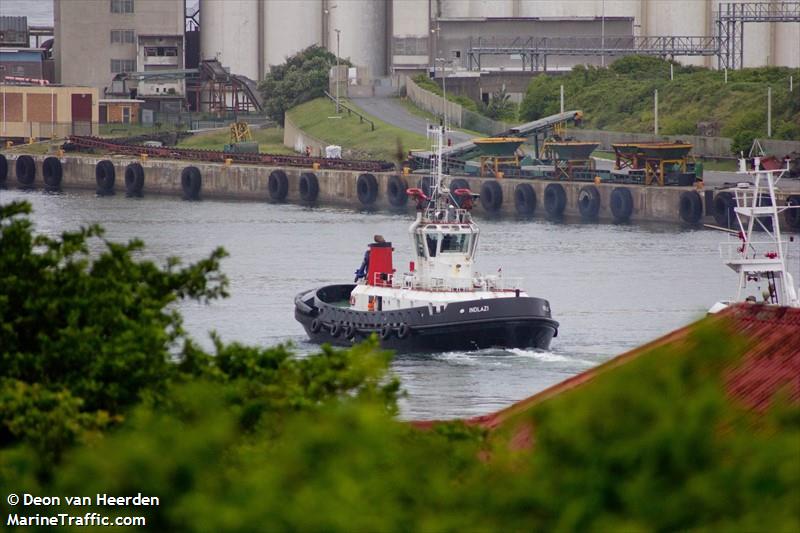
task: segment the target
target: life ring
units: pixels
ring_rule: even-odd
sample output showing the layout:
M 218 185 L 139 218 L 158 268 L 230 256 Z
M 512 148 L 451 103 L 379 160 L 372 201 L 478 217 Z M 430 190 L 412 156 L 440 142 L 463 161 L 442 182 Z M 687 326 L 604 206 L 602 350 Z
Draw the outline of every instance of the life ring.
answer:
M 499 211 L 502 205 L 503 199 L 502 189 L 497 181 L 490 180 L 484 182 L 481 187 L 480 198 L 482 207 L 489 213 L 495 213 Z
M 0 154 L 0 186 L 4 186 L 6 182 L 8 173 L 8 161 L 4 154 Z
M 60 187 L 63 175 L 63 171 L 62 164 L 59 158 L 51 156 L 44 159 L 42 166 L 43 179 L 47 188 L 51 190 L 58 190 Z
M 599 190 L 593 185 L 588 185 L 581 188 L 579 192 L 577 201 L 579 213 L 584 220 L 593 220 L 597 218 L 599 212 L 601 199 Z
M 451 198 L 456 206 L 461 207 L 465 197 L 456 195 L 455 191 L 459 189 L 465 189 L 470 190 L 470 184 L 464 179 L 458 178 L 451 181 L 449 188 Z
M 34 183 L 36 175 L 36 167 L 34 159 L 31 156 L 23 155 L 17 158 L 15 168 L 17 182 L 24 187 L 31 187 Z
M 386 340 L 390 339 L 394 331 L 392 327 L 388 325 L 385 325 L 381 328 L 380 333 L 380 337 L 382 340 Z
M 787 199 L 787 206 L 797 206 L 796 208 L 788 209 L 784 212 L 784 217 L 786 222 L 789 227 L 795 230 L 800 230 L 800 195 L 790 195 Z
M 552 183 L 547 185 L 544 192 L 544 206 L 548 216 L 552 218 L 558 218 L 562 216 L 566 206 L 566 193 L 562 185 L 556 183 Z
M 124 178 L 127 196 L 141 196 L 142 194 L 144 182 L 144 170 L 140 163 L 134 162 L 126 166 Z
M 298 188 L 301 200 L 308 203 L 312 203 L 316 201 L 319 193 L 319 184 L 317 176 L 313 173 L 309 172 L 305 172 L 300 175 L 298 184 Z
M 341 324 L 337 322 L 333 322 L 330 327 L 330 335 L 335 338 L 339 336 L 341 334 L 342 330 L 342 326 Z
M 313 319 L 310 325 L 310 329 L 312 333 L 317 333 L 322 329 L 322 325 L 321 321 L 317 318 Z
M 403 339 L 407 337 L 410 333 L 410 328 L 407 323 L 403 323 L 398 327 L 397 331 L 397 335 L 399 339 Z
M 286 199 L 288 192 L 288 179 L 286 173 L 282 170 L 275 170 L 270 173 L 268 180 L 268 191 L 271 200 L 280 202 Z
M 408 198 L 406 191 L 408 187 L 406 180 L 400 176 L 392 175 L 387 182 L 387 197 L 390 204 L 395 207 L 403 207 L 407 204 Z
M 356 185 L 357 195 L 362 205 L 372 205 L 376 200 L 378 192 L 378 185 L 377 180 L 374 175 L 366 173 L 360 175 L 357 179 Z
M 97 194 L 104 195 L 109 195 L 114 193 L 115 179 L 115 168 L 113 163 L 108 160 L 102 160 L 97 163 L 95 171 L 97 188 Z
M 699 222 L 702 216 L 702 201 L 700 195 L 695 191 L 685 191 L 680 195 L 679 202 L 679 213 L 682 220 L 691 224 L 695 224 Z
M 633 211 L 633 199 L 629 188 L 623 187 L 617 187 L 613 189 L 610 198 L 610 208 L 614 221 L 620 223 L 629 221 Z
M 193 166 L 185 167 L 181 174 L 181 184 L 184 195 L 184 199 L 191 200 L 195 200 L 199 199 L 200 192 L 202 184 L 202 179 L 200 171 L 197 167 Z
M 734 209 L 736 207 L 736 203 L 733 193 L 726 191 L 724 191 L 717 194 L 714 198 L 712 204 L 712 214 L 717 224 L 724 227 L 731 228 L 735 226 L 737 218 Z
M 344 335 L 345 339 L 350 340 L 354 339 L 356 335 L 357 331 L 354 325 L 350 324 L 349 324 L 344 327 Z
M 530 184 L 524 183 L 516 186 L 515 191 L 515 208 L 518 215 L 526 217 L 530 217 L 534 215 L 536 207 L 536 192 Z

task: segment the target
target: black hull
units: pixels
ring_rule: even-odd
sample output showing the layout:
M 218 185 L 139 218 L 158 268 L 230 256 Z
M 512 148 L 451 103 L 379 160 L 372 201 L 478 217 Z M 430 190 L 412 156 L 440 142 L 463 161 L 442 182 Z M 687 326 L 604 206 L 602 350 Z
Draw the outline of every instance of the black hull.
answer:
M 545 300 L 532 297 L 514 297 L 451 303 L 441 313 L 427 306 L 395 311 L 376 311 L 372 312 L 354 311 L 336 304 L 346 300 L 355 285 L 333 285 L 299 294 L 295 299 L 295 317 L 303 326 L 311 341 L 318 344 L 327 343 L 339 346 L 348 346 L 361 341 L 373 333 L 378 335 L 382 347 L 400 352 L 434 352 L 458 350 L 473 350 L 497 347 L 504 348 L 531 348 L 547 350 L 553 337 L 557 336 L 558 323 L 550 317 L 549 303 Z

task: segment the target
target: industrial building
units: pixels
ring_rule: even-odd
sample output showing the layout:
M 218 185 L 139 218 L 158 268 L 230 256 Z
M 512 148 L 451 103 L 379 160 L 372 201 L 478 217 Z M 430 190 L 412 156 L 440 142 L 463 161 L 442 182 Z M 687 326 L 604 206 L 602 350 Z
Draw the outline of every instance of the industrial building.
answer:
M 113 94 L 112 81 L 116 75 L 125 72 L 179 70 L 184 68 L 184 39 L 185 1 L 181 0 L 54 0 L 55 57 L 56 80 L 65 85 L 87 85 L 97 89 L 101 97 Z M 184 81 L 171 79 L 158 83 L 143 83 L 138 87 L 130 87 L 157 101 L 171 102 L 180 109 L 185 95 Z
M 52 86 L 12 85 L 0 84 L 0 139 L 18 139 L 64 137 L 71 134 L 82 135 L 96 135 L 98 131 L 99 108 L 98 103 L 98 93 L 96 88 L 73 86 Z
M 800 67 L 800 2 L 761 1 L 761 7 L 751 7 L 755 2 L 715 0 L 261 0 L 200 0 L 201 54 L 203 59 L 216 59 L 236 73 L 260 80 L 271 65 L 312 44 L 319 44 L 369 70 L 374 78 L 402 72 L 427 71 L 439 57 L 448 61 L 454 70 L 535 70 L 568 68 L 577 63 L 603 64 L 621 53 L 643 52 L 672 57 L 688 64 L 732 68 L 770 65 Z M 525 43 L 538 38 L 554 39 L 543 53 L 541 41 L 525 48 Z M 492 48 L 486 43 L 517 43 L 517 49 Z M 551 49 L 569 46 L 572 38 L 571 52 L 561 54 Z M 581 46 L 592 53 L 582 56 Z M 609 49 L 608 57 L 597 50 Z

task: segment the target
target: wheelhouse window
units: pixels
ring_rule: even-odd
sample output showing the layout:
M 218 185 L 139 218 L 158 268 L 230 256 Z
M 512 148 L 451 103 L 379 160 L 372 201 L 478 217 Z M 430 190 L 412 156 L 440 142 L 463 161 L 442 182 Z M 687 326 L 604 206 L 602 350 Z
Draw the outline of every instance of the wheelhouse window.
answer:
M 427 243 L 428 253 L 428 257 L 435 257 L 437 254 L 440 234 L 435 233 L 433 234 L 426 234 L 425 238 Z
M 425 246 L 423 238 L 423 236 L 419 234 L 415 234 L 415 241 L 417 249 L 417 256 L 420 257 L 425 257 Z
M 470 245 L 470 234 L 445 234 L 442 236 L 441 253 L 461 253 L 465 254 L 468 253 Z

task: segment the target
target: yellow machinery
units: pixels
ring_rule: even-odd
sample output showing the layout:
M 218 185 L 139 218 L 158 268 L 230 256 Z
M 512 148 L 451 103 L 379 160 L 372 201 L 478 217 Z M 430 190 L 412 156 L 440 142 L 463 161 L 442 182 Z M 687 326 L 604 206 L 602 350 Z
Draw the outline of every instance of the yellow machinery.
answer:
M 230 140 L 231 144 L 246 141 L 252 141 L 252 135 L 249 126 L 248 122 L 239 121 L 231 124 L 230 129 Z

